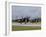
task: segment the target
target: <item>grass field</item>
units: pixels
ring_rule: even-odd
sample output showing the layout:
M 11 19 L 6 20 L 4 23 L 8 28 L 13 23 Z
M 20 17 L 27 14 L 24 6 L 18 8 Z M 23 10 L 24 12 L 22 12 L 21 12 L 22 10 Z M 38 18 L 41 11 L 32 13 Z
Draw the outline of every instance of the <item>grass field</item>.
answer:
M 41 28 L 42 27 L 33 26 L 35 27 L 31 26 L 14 26 L 13 24 L 12 29 L 12 31 L 16 31 L 25 30 L 40 30 Z
M 12 31 L 18 31 L 22 30 L 20 31 L 25 30 L 41 30 L 41 23 L 25 23 L 27 24 L 21 23 L 23 24 L 12 22 Z

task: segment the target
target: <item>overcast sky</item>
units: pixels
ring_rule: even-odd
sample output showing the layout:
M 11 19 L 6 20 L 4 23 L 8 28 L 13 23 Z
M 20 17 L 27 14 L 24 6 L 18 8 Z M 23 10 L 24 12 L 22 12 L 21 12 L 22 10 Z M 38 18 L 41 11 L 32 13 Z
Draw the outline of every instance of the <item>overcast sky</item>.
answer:
M 12 6 L 12 19 L 21 18 L 21 16 L 26 17 L 27 16 L 31 16 L 29 17 L 34 18 L 38 16 L 40 17 L 41 15 L 41 7 L 37 7 L 31 6 Z

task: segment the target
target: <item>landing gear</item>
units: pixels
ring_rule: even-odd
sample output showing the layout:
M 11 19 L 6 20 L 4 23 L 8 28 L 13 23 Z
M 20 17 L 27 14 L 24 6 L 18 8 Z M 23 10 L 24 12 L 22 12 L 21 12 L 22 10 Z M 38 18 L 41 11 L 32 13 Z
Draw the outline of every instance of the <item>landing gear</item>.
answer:
M 21 22 L 20 24 L 22 24 Z
M 25 20 L 25 25 L 27 22 L 27 20 Z

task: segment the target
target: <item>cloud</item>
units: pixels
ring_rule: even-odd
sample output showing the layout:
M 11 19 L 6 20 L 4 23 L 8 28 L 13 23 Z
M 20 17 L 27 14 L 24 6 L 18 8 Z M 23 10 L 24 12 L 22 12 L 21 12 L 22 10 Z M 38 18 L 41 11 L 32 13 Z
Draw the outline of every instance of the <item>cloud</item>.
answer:
M 29 6 L 12 6 L 12 19 L 16 19 L 16 16 L 21 18 L 21 16 L 25 17 L 26 16 L 30 16 L 31 18 L 39 16 L 40 18 L 41 14 L 41 7 L 37 7 Z

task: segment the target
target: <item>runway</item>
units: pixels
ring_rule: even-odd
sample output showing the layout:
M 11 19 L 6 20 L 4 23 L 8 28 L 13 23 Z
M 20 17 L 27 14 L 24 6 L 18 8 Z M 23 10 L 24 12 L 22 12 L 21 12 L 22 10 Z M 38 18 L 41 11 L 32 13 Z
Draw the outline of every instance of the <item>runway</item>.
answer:
M 36 26 L 41 27 L 41 24 L 37 23 L 38 24 L 34 23 L 25 23 L 27 24 L 23 23 L 22 24 L 13 22 L 12 25 L 19 26 Z

